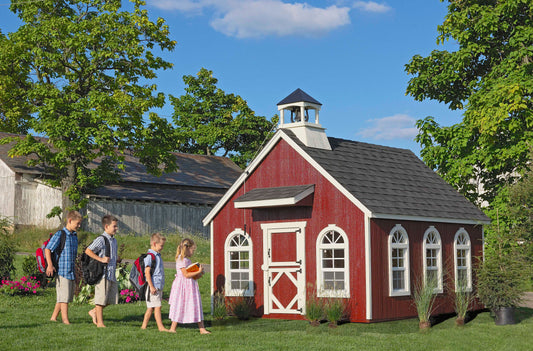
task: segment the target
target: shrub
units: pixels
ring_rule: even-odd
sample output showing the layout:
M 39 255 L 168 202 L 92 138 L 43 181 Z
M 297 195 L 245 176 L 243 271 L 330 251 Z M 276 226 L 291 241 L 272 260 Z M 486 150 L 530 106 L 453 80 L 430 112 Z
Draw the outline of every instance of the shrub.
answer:
M 28 295 L 37 294 L 39 288 L 41 287 L 40 282 L 35 279 L 35 277 L 28 277 L 24 276 L 17 281 L 6 280 L 2 280 L 0 287 L 0 292 L 4 294 L 13 296 L 16 295 Z
M 14 263 L 15 253 L 15 247 L 12 236 L 9 232 L 8 228 L 9 228 L 11 224 L 8 218 L 4 217 L 0 217 L 0 278 L 4 278 L 8 279 L 11 277 L 11 273 L 15 271 Z
M 119 303 L 133 303 L 139 301 L 140 298 L 138 293 L 134 290 L 126 289 L 121 289 L 119 295 Z
M 40 273 L 37 267 L 36 256 L 29 254 L 31 255 L 27 255 L 23 258 L 22 267 L 22 272 L 24 276 L 34 277 L 36 281 L 40 282 L 41 287 L 45 288 L 48 282 L 46 275 L 42 273 Z
M 319 324 L 320 320 L 324 318 L 324 304 L 322 299 L 318 298 L 317 295 L 316 288 L 312 284 L 307 287 L 309 292 L 306 301 L 306 318 L 312 323 L 310 324 L 315 326 Z
M 252 310 L 252 303 L 253 303 L 251 298 L 243 296 L 239 296 L 232 301 L 230 305 L 230 308 L 232 312 L 238 319 L 243 320 L 247 320 L 250 318 Z
M 466 289 L 466 283 L 462 281 L 458 281 L 458 286 L 454 294 L 454 308 L 457 315 L 457 319 L 463 322 L 465 318 L 470 306 L 474 299 L 474 294 Z
M 438 285 L 436 277 L 432 277 L 425 280 L 425 283 L 423 279 L 419 279 L 415 284 L 413 292 L 413 297 L 414 303 L 416 307 L 417 312 L 420 323 L 428 323 L 431 315 L 433 313 L 435 297 L 435 290 Z
M 330 325 L 335 325 L 344 317 L 346 310 L 346 303 L 344 299 L 331 297 L 327 299 L 324 305 L 324 312 L 327 319 L 330 323 Z
M 213 312 L 212 312 L 214 320 L 220 320 L 227 316 L 227 309 L 225 301 L 225 297 L 224 292 L 216 292 L 213 296 Z

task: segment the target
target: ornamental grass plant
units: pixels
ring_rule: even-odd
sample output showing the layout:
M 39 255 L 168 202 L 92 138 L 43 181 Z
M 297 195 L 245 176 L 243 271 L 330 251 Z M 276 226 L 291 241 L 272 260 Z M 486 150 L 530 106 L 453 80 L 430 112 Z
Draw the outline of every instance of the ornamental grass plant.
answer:
M 430 276 L 425 279 L 422 277 L 414 282 L 413 296 L 413 300 L 416 307 L 417 313 L 419 319 L 419 323 L 420 329 L 426 329 L 431 327 L 430 318 L 433 312 L 434 308 L 434 304 L 436 295 L 435 290 L 438 285 L 437 278 L 434 276 Z

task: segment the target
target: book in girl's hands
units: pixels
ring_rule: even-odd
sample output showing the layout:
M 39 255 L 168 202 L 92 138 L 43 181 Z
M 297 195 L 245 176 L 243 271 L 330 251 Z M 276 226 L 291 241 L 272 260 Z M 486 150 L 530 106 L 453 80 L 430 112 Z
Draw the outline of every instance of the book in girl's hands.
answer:
M 200 264 L 197 262 L 195 262 L 186 267 L 186 271 L 191 272 L 196 272 L 200 270 Z

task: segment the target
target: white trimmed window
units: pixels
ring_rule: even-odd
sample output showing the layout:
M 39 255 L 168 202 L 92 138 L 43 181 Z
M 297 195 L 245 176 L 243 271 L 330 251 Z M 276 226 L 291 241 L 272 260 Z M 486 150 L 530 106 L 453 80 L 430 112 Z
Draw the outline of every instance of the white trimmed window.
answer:
M 423 240 L 423 266 L 425 274 L 424 279 L 425 284 L 432 279 L 438 284 L 435 289 L 435 293 L 442 293 L 443 291 L 442 257 L 442 250 L 440 234 L 432 225 L 425 232 Z
M 321 231 L 317 238 L 317 292 L 319 297 L 350 297 L 349 284 L 349 255 L 348 238 L 345 232 L 335 225 L 330 225 Z
M 455 285 L 456 291 L 460 289 L 464 289 L 467 291 L 472 291 L 471 252 L 471 244 L 469 236 L 464 228 L 460 228 L 455 235 L 454 244 L 455 279 Z
M 225 271 L 226 279 L 225 290 L 226 296 L 253 296 L 253 275 L 252 246 L 251 237 L 240 229 L 236 229 L 226 237 L 225 248 Z
M 410 285 L 409 246 L 409 242 L 407 232 L 401 225 L 397 224 L 391 231 L 389 235 L 389 292 L 390 296 L 403 296 L 410 295 Z

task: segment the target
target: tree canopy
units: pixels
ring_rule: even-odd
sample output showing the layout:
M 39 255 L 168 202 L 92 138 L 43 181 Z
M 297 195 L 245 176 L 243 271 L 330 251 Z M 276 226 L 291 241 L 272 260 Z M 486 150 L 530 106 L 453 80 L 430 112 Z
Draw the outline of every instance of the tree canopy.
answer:
M 164 170 L 176 170 L 175 157 L 169 152 L 174 149 L 173 129 L 166 121 L 153 113 L 145 120 L 151 108 L 163 106 L 165 98 L 149 80 L 155 78 L 158 70 L 170 69 L 172 65 L 157 56 L 154 50 L 173 50 L 176 43 L 169 39 L 169 31 L 163 19 L 150 20 L 141 0 L 132 0 L 133 12 L 122 11 L 120 0 L 64 0 L 14 1 L 10 8 L 23 22 L 16 32 L 0 36 L 0 128 L 5 131 L 28 134 L 23 138 L 2 139 L 3 143 L 16 142 L 9 155 L 36 155 L 32 163 L 45 165 L 50 175 L 49 184 L 61 187 L 64 195 L 63 208 L 78 208 L 83 205 L 84 192 L 116 177 L 116 168 L 124 159 L 123 155 L 128 152 L 138 157 L 152 173 L 159 174 Z M 38 135 L 46 138 L 36 138 L 31 135 Z
M 190 153 L 227 156 L 241 167 L 245 167 L 265 140 L 271 136 L 274 127 L 277 123 L 277 116 L 270 121 L 262 116 L 256 116 L 242 97 L 232 94 L 227 94 L 216 86 L 218 80 L 212 76 L 212 71 L 202 68 L 196 76 L 188 75 L 183 77 L 186 94 L 178 98 L 171 96 L 171 101 L 174 107 L 173 119 L 177 129 L 177 136 L 180 141 L 179 150 Z
M 437 45 L 451 39 L 457 42 L 458 50 L 453 52 L 435 50 L 428 57 L 414 56 L 406 66 L 406 72 L 413 76 L 408 83 L 407 94 L 418 100 L 432 99 L 447 104 L 451 110 L 464 110 L 462 122 L 451 126 L 441 126 L 431 116 L 417 122 L 419 133 L 416 139 L 422 146 L 421 155 L 424 161 L 472 201 L 479 204 L 483 201 L 491 202 L 502 188 L 524 173 L 528 159 L 528 149 L 533 139 L 533 2 L 529 0 L 449 0 L 448 13 L 442 25 L 438 26 Z

